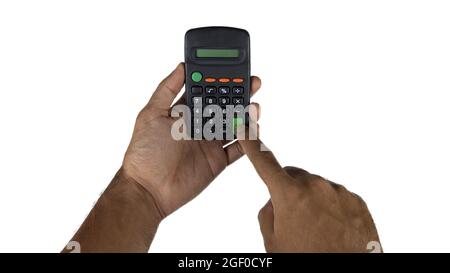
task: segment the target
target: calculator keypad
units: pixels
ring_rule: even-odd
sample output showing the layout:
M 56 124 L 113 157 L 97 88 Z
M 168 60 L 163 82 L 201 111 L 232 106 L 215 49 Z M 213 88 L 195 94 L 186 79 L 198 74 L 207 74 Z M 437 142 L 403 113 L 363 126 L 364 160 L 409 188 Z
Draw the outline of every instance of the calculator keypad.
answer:
M 236 77 L 231 78 L 225 77 L 210 77 L 206 75 L 202 80 L 191 87 L 190 94 L 192 98 L 193 114 L 192 120 L 193 134 L 194 139 L 203 134 L 203 126 L 211 127 L 211 132 L 215 132 L 217 124 L 214 126 L 214 113 L 212 109 L 207 106 L 218 105 L 221 109 L 221 113 L 223 116 L 223 126 L 224 137 L 225 139 L 227 130 L 230 126 L 235 126 L 236 118 L 236 114 L 240 114 L 245 106 L 244 92 L 246 91 L 244 87 L 244 78 Z M 235 109 L 233 120 L 227 122 L 227 112 L 226 107 L 227 105 L 238 106 L 244 106 L 240 109 Z M 203 113 L 205 106 L 208 117 L 204 117 Z

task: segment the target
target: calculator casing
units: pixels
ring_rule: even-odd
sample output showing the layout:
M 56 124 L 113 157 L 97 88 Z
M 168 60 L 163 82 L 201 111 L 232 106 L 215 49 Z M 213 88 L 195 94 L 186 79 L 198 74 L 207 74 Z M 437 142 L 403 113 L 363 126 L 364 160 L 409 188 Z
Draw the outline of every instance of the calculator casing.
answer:
M 235 87 L 243 87 L 243 94 L 238 96 L 243 98 L 243 106 L 246 107 L 250 102 L 250 90 L 251 86 L 250 69 L 250 37 L 248 32 L 243 29 L 228 27 L 203 27 L 188 30 L 185 35 L 185 74 L 186 102 L 191 110 L 191 123 L 193 118 L 193 97 L 202 97 L 203 103 L 203 107 L 206 106 L 205 99 L 212 96 L 217 98 L 218 101 L 220 97 L 226 96 L 230 97 L 230 104 L 232 104 L 232 99 L 234 96 L 231 91 Z M 196 48 L 217 49 L 239 49 L 239 57 L 235 58 L 222 58 L 218 57 L 206 58 L 200 58 L 196 56 Z M 224 86 L 228 86 L 231 92 L 228 95 L 212 94 L 205 94 L 205 88 L 212 86 L 218 88 Z M 240 78 L 244 79 L 242 83 L 235 83 L 231 81 L 227 83 L 215 82 L 204 82 L 205 78 L 214 78 L 216 79 L 225 78 L 231 79 Z M 202 81 L 198 82 L 194 82 L 191 76 L 195 72 L 200 72 L 203 76 Z M 202 94 L 192 94 L 191 89 L 195 86 L 201 86 L 203 90 Z M 191 130 L 191 138 L 194 138 L 193 125 L 192 123 Z M 248 115 L 246 115 L 245 122 L 248 125 Z

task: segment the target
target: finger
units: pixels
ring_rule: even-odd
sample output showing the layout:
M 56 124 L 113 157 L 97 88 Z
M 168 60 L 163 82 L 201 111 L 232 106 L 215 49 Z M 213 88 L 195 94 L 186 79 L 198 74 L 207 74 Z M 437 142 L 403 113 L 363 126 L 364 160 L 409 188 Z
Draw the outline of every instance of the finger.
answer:
M 262 83 L 260 78 L 256 76 L 252 76 L 251 78 L 251 82 L 250 97 L 252 97 L 260 88 Z
M 254 111 L 257 113 L 254 115 L 249 115 L 252 117 L 256 116 L 256 118 L 257 122 L 260 118 L 261 114 L 261 109 L 259 103 L 253 102 L 249 105 L 251 105 L 251 107 L 249 107 L 249 111 Z M 233 141 L 235 140 L 229 140 L 225 139 L 223 140 L 222 141 L 222 146 L 224 146 Z
M 159 85 L 156 90 L 153 94 L 149 101 L 149 105 L 163 109 L 168 109 L 171 105 L 173 101 L 183 87 L 185 75 L 184 74 L 184 67 L 183 63 L 180 63 L 171 74 L 164 79 Z
M 256 111 L 256 116 L 257 122 L 260 118 L 261 114 L 261 108 L 259 104 L 260 103 L 254 102 L 253 102 L 250 104 L 254 107 L 252 108 L 253 107 L 248 108 L 252 111 L 256 110 L 255 113 Z
M 227 158 L 227 164 L 230 165 L 243 156 L 244 152 L 242 151 L 240 146 L 237 141 L 234 142 L 224 148 Z
M 233 140 L 235 141 L 224 147 L 224 151 L 226 152 L 228 165 L 230 165 L 243 156 L 245 153 L 237 140 Z M 223 140 L 222 143 L 224 145 L 229 143 L 231 141 Z M 259 133 L 259 125 L 257 125 L 257 129 Z
M 258 174 L 266 184 L 271 194 L 275 191 L 280 187 L 280 183 L 276 183 L 280 180 L 287 179 L 288 175 L 280 165 L 274 155 L 259 139 L 255 140 L 244 140 L 238 140 L 239 145 L 241 146 L 241 150 L 245 153 L 250 160 L 256 170 Z
M 273 241 L 274 229 L 274 212 L 272 203 L 270 199 L 268 201 L 259 212 L 258 217 L 261 233 L 262 233 L 266 249 L 267 250 L 271 244 L 272 239 Z

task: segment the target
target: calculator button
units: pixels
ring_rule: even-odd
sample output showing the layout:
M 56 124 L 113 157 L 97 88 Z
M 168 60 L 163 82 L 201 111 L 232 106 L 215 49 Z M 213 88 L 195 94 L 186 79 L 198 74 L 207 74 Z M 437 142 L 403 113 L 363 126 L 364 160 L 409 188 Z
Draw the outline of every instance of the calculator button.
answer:
M 235 83 L 243 83 L 244 81 L 244 79 L 242 78 L 234 78 L 231 80 Z
M 219 78 L 218 82 L 219 81 L 221 83 L 226 83 L 230 82 L 230 79 L 228 78 Z
M 206 104 L 210 105 L 211 104 L 216 104 L 217 101 L 215 97 L 207 97 L 206 100 Z
M 193 119 L 194 127 L 197 127 L 202 125 L 202 118 L 198 117 L 196 117 Z
M 230 98 L 228 97 L 220 97 L 219 100 L 219 104 L 222 105 L 226 105 L 230 103 Z
M 221 86 L 220 88 L 219 86 L 218 93 L 223 95 L 225 94 L 229 94 L 230 90 L 230 88 L 225 86 Z
M 233 123 L 232 121 L 233 127 L 233 132 L 236 132 L 237 127 L 243 124 L 244 122 L 243 118 L 239 117 L 235 117 L 234 119 L 233 117 Z
M 194 116 L 201 116 L 202 114 L 202 108 L 200 107 L 195 107 L 193 108 Z
M 236 86 L 232 88 L 232 93 L 238 95 L 242 95 L 244 92 L 244 88 L 239 86 Z
M 211 77 L 208 77 L 203 80 L 206 82 L 211 83 L 216 82 L 216 79 Z
M 194 139 L 201 139 L 202 135 L 202 132 L 201 128 L 194 128 Z
M 202 92 L 202 87 L 200 86 L 195 86 L 191 87 L 191 93 L 194 94 L 201 94 Z
M 200 72 L 196 71 L 192 73 L 191 76 L 192 81 L 196 82 L 200 82 L 202 80 L 203 76 Z
M 202 100 L 202 97 L 193 97 L 192 99 L 192 103 L 195 105 L 197 105 L 201 104 Z
M 242 105 L 243 103 L 243 97 L 233 97 L 233 98 L 232 100 L 234 105 Z
M 216 87 L 211 86 L 207 86 L 206 88 L 205 86 L 205 90 L 206 94 L 215 94 L 216 92 Z
M 243 112 L 245 111 L 243 110 L 245 110 L 243 105 L 236 105 L 233 110 L 235 111 L 232 113 L 237 114 L 239 114 Z

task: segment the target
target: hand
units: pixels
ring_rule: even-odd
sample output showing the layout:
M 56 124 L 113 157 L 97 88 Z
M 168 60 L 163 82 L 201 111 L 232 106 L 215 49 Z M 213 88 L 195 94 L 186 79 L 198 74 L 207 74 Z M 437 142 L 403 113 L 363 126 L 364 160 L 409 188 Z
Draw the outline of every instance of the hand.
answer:
M 153 197 L 162 217 L 165 217 L 192 199 L 208 186 L 211 181 L 224 169 L 243 155 L 237 142 L 224 147 L 227 143 L 223 141 L 186 140 L 176 141 L 171 137 L 171 127 L 176 119 L 169 116 L 172 103 L 184 84 L 185 73 L 183 64 L 179 64 L 173 72 L 165 79 L 159 85 L 148 103 L 140 113 L 137 118 L 132 138 L 123 162 L 123 170 L 127 177 L 143 186 Z M 255 93 L 261 86 L 260 78 L 252 77 L 251 82 L 251 95 Z M 175 104 L 185 104 L 184 96 Z
M 254 166 L 257 172 L 267 186 L 271 197 L 267 204 L 260 210 L 259 219 L 261 231 L 264 239 L 265 247 L 268 252 L 367 252 L 367 244 L 372 241 L 379 242 L 377 231 L 369 211 L 364 201 L 357 195 L 348 191 L 342 186 L 331 182 L 319 176 L 311 174 L 304 170 L 293 167 L 281 167 L 272 153 L 268 151 L 260 151 L 261 141 L 257 140 L 239 140 L 240 145 Z

